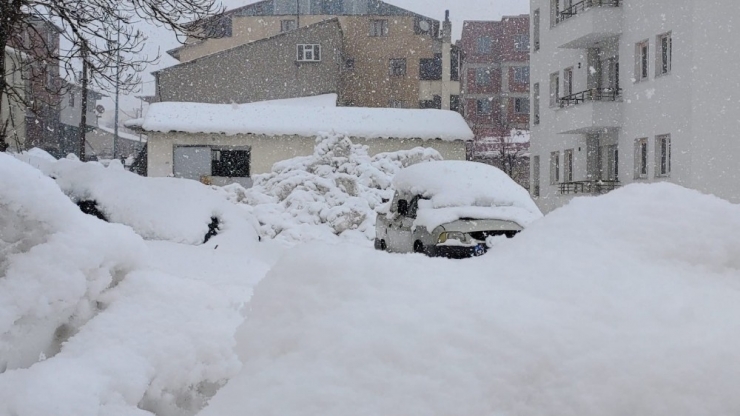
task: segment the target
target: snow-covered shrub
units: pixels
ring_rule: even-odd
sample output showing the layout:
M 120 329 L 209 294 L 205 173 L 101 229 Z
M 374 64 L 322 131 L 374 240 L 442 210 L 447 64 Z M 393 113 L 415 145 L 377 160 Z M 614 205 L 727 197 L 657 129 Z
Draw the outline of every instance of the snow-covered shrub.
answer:
M 269 174 L 255 175 L 253 188 L 247 189 L 234 185 L 223 188 L 232 201 L 247 205 L 260 223 L 260 232 L 263 236 L 293 241 L 323 239 L 338 235 L 356 239 L 358 233 L 364 239 L 374 239 L 376 212 L 384 202 L 392 197 L 391 182 L 394 175 L 402 168 L 418 163 L 443 159 L 435 149 L 421 147 L 410 150 L 379 154 L 371 157 L 366 146 L 354 144 L 346 137 L 334 134 L 325 134 L 318 137 L 313 155 L 295 158 L 276 163 Z

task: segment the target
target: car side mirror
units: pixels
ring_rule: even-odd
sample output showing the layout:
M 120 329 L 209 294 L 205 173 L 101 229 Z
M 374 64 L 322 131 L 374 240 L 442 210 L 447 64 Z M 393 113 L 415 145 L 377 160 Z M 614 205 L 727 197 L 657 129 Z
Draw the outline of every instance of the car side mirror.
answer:
M 407 216 L 409 207 L 408 205 L 408 201 L 403 199 L 398 201 L 398 213 L 402 216 Z

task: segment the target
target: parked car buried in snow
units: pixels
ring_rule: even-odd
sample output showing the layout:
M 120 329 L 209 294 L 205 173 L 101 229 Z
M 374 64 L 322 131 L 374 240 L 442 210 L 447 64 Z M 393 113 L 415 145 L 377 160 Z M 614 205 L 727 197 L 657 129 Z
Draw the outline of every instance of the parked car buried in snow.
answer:
M 542 215 L 527 191 L 500 170 L 492 166 L 480 163 L 461 161 L 436 161 L 413 165 L 399 172 L 393 179 L 395 194 L 386 211 L 377 215 L 375 249 L 404 253 L 416 252 L 428 255 L 452 258 L 461 258 L 484 255 L 497 238 L 512 237 Z

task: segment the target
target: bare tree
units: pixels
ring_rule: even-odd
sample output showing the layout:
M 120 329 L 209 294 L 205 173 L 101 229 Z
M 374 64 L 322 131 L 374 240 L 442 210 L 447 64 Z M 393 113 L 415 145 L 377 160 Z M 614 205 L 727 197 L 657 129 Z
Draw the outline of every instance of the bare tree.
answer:
M 82 74 L 92 86 L 108 92 L 117 81 L 122 92 L 131 92 L 139 82 L 139 74 L 147 64 L 159 58 L 141 55 L 146 37 L 134 24 L 143 21 L 167 27 L 178 34 L 178 39 L 184 42 L 185 34 L 192 35 L 188 22 L 201 20 L 224 11 L 215 0 L 0 0 L 0 49 L 6 53 L 6 47 L 12 47 L 11 51 L 20 64 L 6 69 L 5 59 L 0 59 L 0 110 L 10 102 L 32 109 L 39 107 L 40 101 L 38 94 L 26 94 L 28 83 L 45 73 L 50 65 L 57 65 L 67 74 L 77 74 L 82 66 L 88 69 Z M 40 21 L 56 25 L 66 46 L 62 49 L 40 36 L 38 28 Z M 6 150 L 6 139 L 10 122 L 0 123 L 0 151 Z M 63 85 L 44 85 L 57 100 L 62 91 Z M 8 83 L 7 79 L 17 76 L 18 71 L 24 82 Z M 86 91 L 83 91 L 83 103 L 86 97 Z

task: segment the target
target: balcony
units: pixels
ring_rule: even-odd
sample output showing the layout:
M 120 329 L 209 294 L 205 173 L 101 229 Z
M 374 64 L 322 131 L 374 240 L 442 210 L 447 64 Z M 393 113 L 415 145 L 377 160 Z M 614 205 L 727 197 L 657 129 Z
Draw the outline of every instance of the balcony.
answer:
M 563 97 L 559 99 L 558 104 L 554 109 L 553 129 L 561 134 L 593 134 L 616 130 L 621 127 L 622 117 L 621 89 L 592 89 Z
M 600 195 L 614 190 L 621 186 L 619 180 L 592 180 L 590 181 L 580 181 L 564 182 L 559 184 L 559 190 L 560 194 L 583 194 Z
M 622 0 L 583 0 L 557 13 L 556 26 L 551 29 L 551 35 L 558 39 L 559 48 L 576 49 L 584 49 L 597 46 L 601 43 L 616 40 L 622 32 Z

